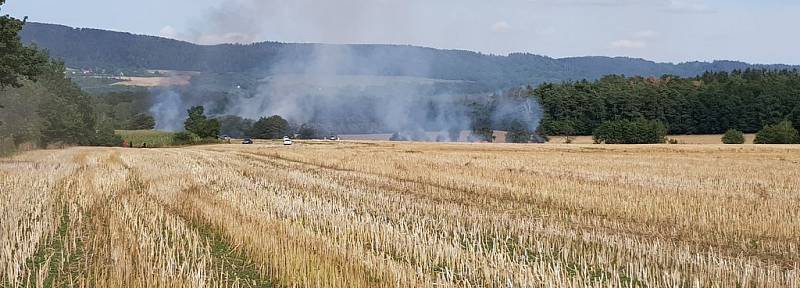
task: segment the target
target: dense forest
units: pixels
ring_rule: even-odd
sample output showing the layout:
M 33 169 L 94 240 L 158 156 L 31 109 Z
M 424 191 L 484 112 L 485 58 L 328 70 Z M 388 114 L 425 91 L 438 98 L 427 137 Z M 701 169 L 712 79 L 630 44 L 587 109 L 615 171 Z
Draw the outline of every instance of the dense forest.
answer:
M 49 51 L 52 56 L 61 59 L 71 68 L 114 71 L 144 68 L 222 73 L 244 73 L 258 75 L 272 73 L 279 64 L 283 73 L 290 73 L 308 66 L 314 54 L 322 50 L 345 54 L 346 61 L 335 69 L 338 74 L 355 74 L 385 76 L 410 76 L 451 80 L 463 80 L 479 84 L 484 92 L 518 86 L 583 79 L 597 79 L 605 75 L 614 74 L 656 76 L 665 74 L 692 77 L 707 71 L 728 71 L 752 68 L 769 69 L 794 69 L 786 65 L 752 65 L 734 61 L 696 62 L 677 64 L 661 63 L 631 58 L 581 57 L 557 59 L 543 56 L 519 53 L 506 56 L 488 55 L 468 51 L 435 49 L 410 46 L 388 45 L 338 45 L 298 44 L 267 42 L 243 45 L 231 44 L 206 46 L 157 37 L 92 29 L 77 29 L 53 24 L 27 23 L 21 35 L 24 42 L 33 43 Z
M 765 126 L 789 120 L 796 126 L 800 125 L 800 73 L 796 70 L 777 70 L 747 69 L 730 72 L 709 72 L 697 77 L 685 78 L 667 75 L 657 78 L 607 76 L 595 81 L 580 81 L 557 84 L 547 83 L 529 91 L 539 99 L 545 114 L 539 130 L 548 135 L 563 135 L 567 134 L 589 135 L 605 121 L 646 119 L 659 121 L 666 125 L 670 134 L 719 134 L 733 128 L 747 133 L 755 133 Z
M 117 145 L 121 140 L 113 135 L 113 123 L 102 121 L 91 98 L 69 79 L 65 77 L 66 68 L 61 62 L 49 60 L 48 55 L 35 47 L 24 46 L 20 40 L 18 33 L 25 23 L 24 19 L 16 19 L 7 15 L 0 17 L 0 113 L 0 155 L 12 152 L 21 146 L 32 148 L 54 145 Z M 5 2 L 0 0 L 0 7 Z

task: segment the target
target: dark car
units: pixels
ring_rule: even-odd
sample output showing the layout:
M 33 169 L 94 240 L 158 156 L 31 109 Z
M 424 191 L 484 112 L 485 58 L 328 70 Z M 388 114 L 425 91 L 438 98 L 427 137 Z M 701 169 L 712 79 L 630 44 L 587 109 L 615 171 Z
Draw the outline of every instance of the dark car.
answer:
M 252 139 L 250 138 L 245 138 L 242 142 L 242 144 L 252 144 L 254 143 Z

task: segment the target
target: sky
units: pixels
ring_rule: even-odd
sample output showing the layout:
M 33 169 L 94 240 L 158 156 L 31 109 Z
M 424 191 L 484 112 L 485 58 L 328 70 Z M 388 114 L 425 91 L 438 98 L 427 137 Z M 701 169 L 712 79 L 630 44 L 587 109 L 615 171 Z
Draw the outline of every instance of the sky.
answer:
M 732 60 L 766 64 L 800 64 L 800 38 L 796 29 L 800 24 L 800 1 L 794 0 L 445 0 L 150 0 L 129 1 L 89 0 L 72 1 L 53 0 L 8 0 L 0 13 L 28 17 L 32 21 L 111 30 L 166 37 L 203 44 L 257 42 L 262 41 L 330 43 L 407 44 L 447 49 L 461 49 L 503 55 L 514 52 L 522 52 L 557 57 L 588 56 L 626 56 L 665 62 Z

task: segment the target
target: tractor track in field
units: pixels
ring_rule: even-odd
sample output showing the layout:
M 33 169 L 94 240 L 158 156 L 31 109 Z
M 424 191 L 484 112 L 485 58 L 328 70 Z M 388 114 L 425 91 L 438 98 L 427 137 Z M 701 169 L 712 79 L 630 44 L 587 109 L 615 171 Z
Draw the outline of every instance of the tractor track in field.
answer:
M 480 208 L 479 205 L 455 199 L 442 199 L 411 189 L 400 189 L 389 183 L 375 183 L 366 177 L 381 177 L 402 183 L 410 183 L 417 186 L 428 186 L 462 195 L 466 194 L 480 198 L 479 193 L 458 187 L 453 187 L 442 184 L 428 182 L 416 179 L 411 179 L 375 172 L 357 170 L 298 160 L 276 154 L 265 154 L 247 151 L 241 151 L 236 153 L 252 161 L 271 164 L 286 168 L 293 168 L 297 165 L 317 174 L 327 171 L 331 173 L 348 174 L 354 180 L 371 185 L 378 185 L 380 191 L 393 191 L 428 201 L 457 203 L 466 207 Z M 716 253 L 725 258 L 734 259 L 743 255 L 750 257 L 755 257 L 779 266 L 788 271 L 794 269 L 797 262 L 795 258 L 788 258 L 778 253 L 758 252 L 747 252 L 743 254 L 739 243 L 729 243 L 724 245 L 708 242 L 699 242 L 683 235 L 671 235 L 663 236 L 655 235 L 630 228 L 620 227 L 586 226 L 579 223 L 569 223 L 570 227 L 588 232 L 596 232 L 635 238 L 645 241 L 658 241 L 668 236 L 672 241 L 677 241 L 692 244 L 695 253 L 703 254 Z M 634 220 L 596 213 L 592 211 L 580 210 L 556 203 L 501 197 L 488 197 L 487 200 L 508 201 L 505 203 L 523 203 L 545 215 L 552 215 L 559 211 L 594 217 L 602 217 L 612 221 L 626 223 L 626 227 L 639 227 L 651 225 L 673 225 L 669 222 L 657 223 L 641 223 Z M 777 242 L 786 241 L 786 239 L 771 239 L 767 238 L 760 241 L 773 241 Z M 532 211 L 526 210 L 524 215 L 532 215 Z
M 83 270 L 81 263 L 85 258 L 87 252 L 83 233 L 71 225 L 73 216 L 70 211 L 69 194 L 76 189 L 76 180 L 89 171 L 89 167 L 85 162 L 86 155 L 82 153 L 73 157 L 79 166 L 75 172 L 59 180 L 54 187 L 59 198 L 56 202 L 58 213 L 58 226 L 54 235 L 47 239 L 44 245 L 40 246 L 36 254 L 25 264 L 33 268 L 28 271 L 39 271 L 26 276 L 26 281 L 29 285 L 33 284 L 41 287 L 72 286 L 82 274 Z M 69 247 L 71 243 L 74 247 Z
M 132 188 L 130 192 L 139 196 L 145 201 L 149 201 L 160 206 L 168 213 L 178 217 L 200 236 L 209 246 L 213 264 L 211 275 L 220 275 L 226 285 L 234 287 L 274 287 L 274 281 L 264 278 L 257 266 L 240 247 L 230 242 L 219 229 L 203 217 L 195 206 L 195 201 L 201 201 L 192 193 L 185 191 L 179 192 L 181 196 L 181 202 L 173 206 L 159 201 L 147 192 L 148 188 L 151 183 L 147 183 L 141 180 L 140 172 L 123 161 L 119 162 L 128 172 L 127 183 Z

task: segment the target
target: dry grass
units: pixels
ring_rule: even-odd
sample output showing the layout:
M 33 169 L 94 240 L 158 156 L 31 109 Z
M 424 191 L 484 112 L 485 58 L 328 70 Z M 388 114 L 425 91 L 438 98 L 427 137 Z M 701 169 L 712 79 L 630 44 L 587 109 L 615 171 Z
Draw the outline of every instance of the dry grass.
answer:
M 435 144 L 342 141 L 302 143 L 289 147 L 272 144 L 207 146 L 178 149 L 75 149 L 29 152 L 0 163 L 0 286 L 157 287 L 261 287 L 270 285 L 304 287 L 423 287 L 430 286 L 485 287 L 644 286 L 799 287 L 800 279 L 800 146 L 655 145 L 651 146 Z

